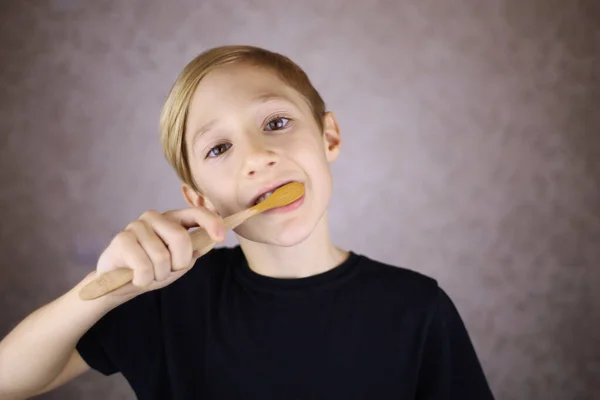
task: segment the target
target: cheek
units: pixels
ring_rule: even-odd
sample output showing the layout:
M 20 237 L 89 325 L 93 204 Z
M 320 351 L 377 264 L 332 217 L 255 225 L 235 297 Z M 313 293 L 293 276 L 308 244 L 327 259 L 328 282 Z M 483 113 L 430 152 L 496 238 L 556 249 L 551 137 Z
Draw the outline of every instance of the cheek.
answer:
M 215 207 L 217 212 L 222 215 L 227 215 L 236 210 L 234 185 L 230 174 L 220 172 L 218 169 L 212 168 L 206 168 L 200 172 L 196 170 L 194 175 L 199 188 Z
M 319 172 L 324 173 L 323 169 L 328 169 L 328 163 L 326 158 L 324 149 L 321 142 L 316 139 L 312 139 L 297 144 L 294 149 L 297 159 L 304 165 L 306 169 L 315 172 Z
M 326 198 L 330 196 L 331 190 L 331 175 L 329 167 L 329 164 L 326 159 L 323 147 L 316 142 L 313 142 L 310 146 L 306 146 L 302 148 L 298 148 L 296 154 L 297 160 L 301 167 L 307 175 L 315 193 L 320 197 Z
M 239 206 L 235 201 L 236 197 L 234 191 L 228 188 L 223 187 L 219 188 L 213 188 L 206 192 L 207 196 L 211 201 L 217 213 L 223 217 L 227 216 L 240 211 Z
M 300 162 L 304 164 L 310 163 L 312 164 L 316 163 L 321 164 L 324 160 L 326 163 L 325 153 L 321 136 L 312 132 L 308 132 L 299 132 L 294 135 L 292 139 L 285 142 L 285 151 Z

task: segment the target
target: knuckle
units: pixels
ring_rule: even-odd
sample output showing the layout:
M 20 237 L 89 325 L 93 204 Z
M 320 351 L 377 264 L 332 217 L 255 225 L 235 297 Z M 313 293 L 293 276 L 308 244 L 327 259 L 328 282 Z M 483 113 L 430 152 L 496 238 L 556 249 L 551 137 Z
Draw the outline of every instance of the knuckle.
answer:
M 172 244 L 177 247 L 185 247 L 189 244 L 191 244 L 191 238 L 187 230 L 183 229 L 175 229 L 172 235 Z
M 167 210 L 169 211 L 165 211 L 162 215 L 163 216 L 166 218 L 171 218 L 172 216 L 176 211 L 177 210 Z
M 155 210 L 147 210 L 141 215 L 139 219 L 142 220 L 151 220 L 157 218 L 157 217 L 162 215 L 162 214 Z
M 145 267 L 143 268 L 139 268 L 134 271 L 134 279 L 132 283 L 137 286 L 145 287 L 149 285 L 154 279 L 154 272 L 152 268 Z
M 155 273 L 154 273 L 156 281 L 161 281 L 166 279 L 169 275 L 171 271 L 170 264 L 163 264 L 161 265 L 156 265 L 155 268 Z
M 114 237 L 113 242 L 116 245 L 125 245 L 131 243 L 134 238 L 132 233 L 128 231 L 124 231 L 120 232 Z
M 140 220 L 135 220 L 127 225 L 125 229 L 125 231 L 137 231 L 141 228 L 143 228 L 144 223 Z
M 155 267 L 164 268 L 170 268 L 171 259 L 171 255 L 169 251 L 163 248 L 162 250 L 157 250 L 153 256 Z

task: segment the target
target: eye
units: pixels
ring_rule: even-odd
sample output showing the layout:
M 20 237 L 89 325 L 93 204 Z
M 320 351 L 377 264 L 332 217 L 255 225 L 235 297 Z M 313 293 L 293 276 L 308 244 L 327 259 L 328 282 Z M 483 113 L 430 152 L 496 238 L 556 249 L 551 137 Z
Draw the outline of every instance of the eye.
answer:
M 290 120 L 289 118 L 281 117 L 275 117 L 268 121 L 264 129 L 267 131 L 275 131 L 280 130 L 284 128 L 289 124 Z
M 214 158 L 224 153 L 231 148 L 232 144 L 230 143 L 222 143 L 211 148 L 208 153 L 207 152 L 206 158 Z

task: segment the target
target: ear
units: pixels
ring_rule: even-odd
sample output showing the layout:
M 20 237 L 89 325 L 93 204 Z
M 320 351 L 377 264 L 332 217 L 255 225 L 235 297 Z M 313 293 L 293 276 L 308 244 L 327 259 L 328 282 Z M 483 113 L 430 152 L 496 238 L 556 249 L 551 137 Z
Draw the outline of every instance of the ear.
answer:
M 342 141 L 338 124 L 334 114 L 331 112 L 327 112 L 323 118 L 323 137 L 324 145 L 326 156 L 328 162 L 333 162 L 338 158 Z
M 217 213 L 215 208 L 212 204 L 207 197 L 198 192 L 189 185 L 187 183 L 183 183 L 181 186 L 182 193 L 185 200 L 187 204 L 191 207 L 204 207 L 208 209 L 213 212 Z

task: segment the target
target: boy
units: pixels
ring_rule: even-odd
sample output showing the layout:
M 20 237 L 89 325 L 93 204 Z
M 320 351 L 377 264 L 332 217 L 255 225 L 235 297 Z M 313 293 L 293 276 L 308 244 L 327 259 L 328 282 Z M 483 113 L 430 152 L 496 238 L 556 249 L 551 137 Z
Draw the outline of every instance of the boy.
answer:
M 105 374 L 122 373 L 140 399 L 487 399 L 493 398 L 458 311 L 434 280 L 409 270 L 385 265 L 333 245 L 326 216 L 332 185 L 329 164 L 339 156 L 341 140 L 337 122 L 302 70 L 290 60 L 278 54 L 250 46 L 226 46 L 206 51 L 186 66 L 169 93 L 161 118 L 161 138 L 166 157 L 181 178 L 183 196 L 191 208 L 163 213 L 148 211 L 118 234 L 99 258 L 97 269 L 69 292 L 28 316 L 0 344 L 0 398 L 20 399 L 48 391 L 93 368 Z M 271 191 L 289 181 L 300 181 L 306 194 L 292 205 L 255 216 L 235 230 L 240 246 L 214 250 L 203 256 L 193 253 L 188 228 L 202 225 L 216 242 L 224 240 L 223 217 L 242 210 L 267 197 Z M 94 301 L 80 301 L 77 292 L 96 275 L 122 266 L 134 269 L 133 283 Z M 171 271 L 185 265 L 184 271 Z

